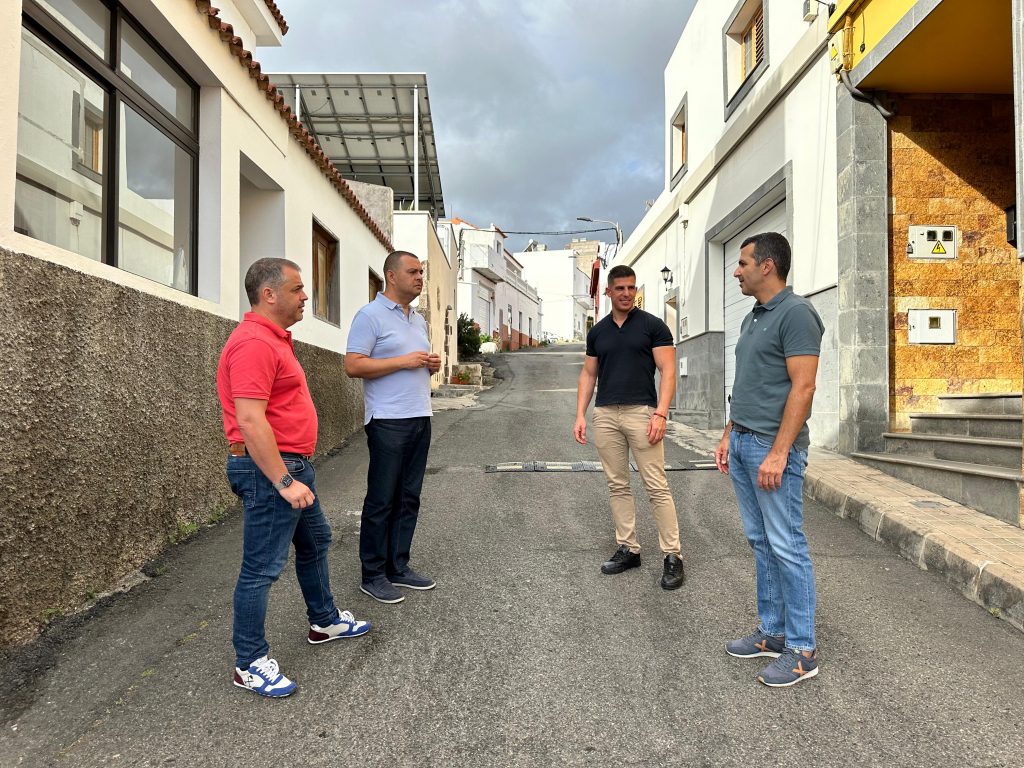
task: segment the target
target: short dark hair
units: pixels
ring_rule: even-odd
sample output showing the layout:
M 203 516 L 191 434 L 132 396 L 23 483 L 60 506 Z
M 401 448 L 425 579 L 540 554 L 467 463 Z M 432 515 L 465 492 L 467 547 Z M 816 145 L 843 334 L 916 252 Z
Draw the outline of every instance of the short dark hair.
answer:
M 255 307 L 259 303 L 261 290 L 264 286 L 268 286 L 275 290 L 280 287 L 284 280 L 283 271 L 285 267 L 289 267 L 297 271 L 301 271 L 299 266 L 294 262 L 287 259 L 269 257 L 259 259 L 248 268 L 244 282 L 245 290 L 251 306 Z
M 410 252 L 401 250 L 394 251 L 387 256 L 382 267 L 386 282 L 386 274 L 390 271 L 397 271 L 399 267 L 402 258 L 407 256 L 419 260 L 419 257 Z
M 769 259 L 773 261 L 777 273 L 783 281 L 787 280 L 791 265 L 791 248 L 789 242 L 782 234 L 775 232 L 767 232 L 748 237 L 741 243 L 741 249 L 750 244 L 754 244 L 754 258 L 758 265 Z
M 631 277 L 635 278 L 636 274 L 632 268 L 626 265 L 621 264 L 613 267 L 608 271 L 607 278 L 607 285 L 610 286 L 614 280 Z

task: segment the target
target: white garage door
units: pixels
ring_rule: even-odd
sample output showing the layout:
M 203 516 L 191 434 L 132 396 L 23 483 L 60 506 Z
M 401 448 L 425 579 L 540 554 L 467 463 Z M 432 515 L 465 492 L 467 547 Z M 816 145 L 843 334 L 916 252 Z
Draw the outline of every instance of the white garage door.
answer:
M 490 334 L 494 330 L 491 326 L 491 303 L 486 299 L 478 295 L 474 297 L 473 308 L 473 318 L 480 326 L 482 333 Z
M 749 313 L 755 302 L 754 298 L 743 295 L 733 274 L 737 268 L 741 244 L 748 236 L 772 231 L 787 235 L 786 208 L 785 203 L 781 203 L 767 212 L 725 244 L 724 257 L 724 329 L 725 351 L 724 356 L 725 388 L 724 392 L 726 415 L 729 419 L 730 401 L 735 374 L 735 349 L 743 318 Z

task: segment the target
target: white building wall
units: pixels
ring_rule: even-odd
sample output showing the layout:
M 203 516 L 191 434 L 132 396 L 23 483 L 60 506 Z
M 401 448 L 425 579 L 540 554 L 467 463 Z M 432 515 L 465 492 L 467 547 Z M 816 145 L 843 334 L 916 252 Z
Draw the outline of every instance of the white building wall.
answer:
M 724 331 L 723 303 L 725 243 L 775 204 L 785 202 L 787 235 L 794 251 L 790 282 L 798 295 L 823 294 L 824 313 L 834 309 L 833 294 L 838 277 L 835 105 L 836 82 L 829 69 L 825 13 L 812 22 L 804 22 L 799 5 L 781 0 L 765 0 L 767 32 L 767 68 L 726 119 L 724 30 L 736 4 L 699 0 L 664 72 L 665 189 L 625 244 L 621 261 L 632 266 L 644 291 L 645 309 L 666 319 L 686 355 L 687 340 Z M 722 388 L 723 351 L 704 341 L 700 365 L 712 424 L 724 411 L 724 404 L 714 402 Z M 671 182 L 672 119 L 683 103 L 686 107 L 687 164 L 684 173 Z M 674 286 L 665 287 L 659 271 L 666 266 L 672 271 Z M 676 389 L 683 393 L 697 381 L 692 375 Z M 835 333 L 835 317 L 822 315 L 828 329 Z
M 273 254 L 298 262 L 309 284 L 312 280 L 312 223 L 315 219 L 339 240 L 341 307 L 341 325 L 326 323 L 307 311 L 304 321 L 294 327 L 295 338 L 327 349 L 342 350 L 352 317 L 366 299 L 365 276 L 369 263 L 382 262 L 387 251 L 289 133 L 288 126 L 201 15 L 190 4 L 174 0 L 155 0 L 132 8 L 134 15 L 200 86 L 198 187 L 199 199 L 197 209 L 199 296 L 195 296 L 13 231 L 18 116 L 16 108 L 0 113 L 0 245 L 223 317 L 236 318 L 249 307 L 241 285 L 245 270 L 255 258 L 253 249 L 242 249 L 242 172 L 260 178 L 279 192 L 276 196 L 246 196 L 245 200 L 283 227 L 283 232 L 266 232 L 279 247 Z M 20 68 L 22 24 L 19 3 L 3 3 L 0 14 L 0 64 L 6 72 L 17 73 Z M 222 16 L 245 31 L 249 22 L 226 14 L 238 8 L 231 3 L 222 10 Z M 18 104 L 18 77 L 9 78 L 10 104 Z M 245 238 L 250 246 L 257 240 L 251 231 Z M 265 241 L 259 255 L 271 255 Z M 360 280 L 346 279 L 348 274 L 360 275 Z
M 523 278 L 536 287 L 542 304 L 542 330 L 547 337 L 570 341 L 585 338 L 590 276 L 577 268 L 575 254 L 571 249 L 519 252 L 513 255 L 523 266 Z

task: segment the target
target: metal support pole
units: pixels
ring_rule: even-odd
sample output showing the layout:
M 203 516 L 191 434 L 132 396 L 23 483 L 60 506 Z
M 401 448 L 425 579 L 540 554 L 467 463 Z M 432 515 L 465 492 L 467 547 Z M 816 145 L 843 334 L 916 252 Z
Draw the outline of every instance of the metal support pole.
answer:
M 419 211 L 419 115 L 418 92 L 418 86 L 413 86 L 413 169 L 413 211 Z

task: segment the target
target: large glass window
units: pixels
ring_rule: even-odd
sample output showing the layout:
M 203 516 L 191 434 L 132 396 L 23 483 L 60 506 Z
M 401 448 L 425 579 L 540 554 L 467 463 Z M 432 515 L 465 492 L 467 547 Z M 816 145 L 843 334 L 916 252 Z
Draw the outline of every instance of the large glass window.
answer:
M 185 79 L 176 73 L 173 67 L 154 50 L 130 24 L 121 23 L 121 54 L 120 71 L 127 76 L 157 103 L 186 126 L 191 125 L 193 93 Z
M 129 106 L 122 106 L 121 119 L 123 148 L 120 154 L 118 232 L 119 265 L 125 270 L 182 290 L 188 290 L 191 260 L 192 162 L 188 154 Z
M 15 205 L 15 230 L 21 233 L 97 260 L 101 259 L 103 195 L 101 176 L 93 170 L 101 166 L 105 119 L 105 94 L 101 87 L 27 30 L 23 30 L 21 56 L 21 87 L 19 93 L 18 150 Z
M 119 6 L 99 0 L 24 0 L 19 100 L 18 157 L 14 225 L 19 232 L 184 291 L 196 292 L 195 216 L 198 139 L 195 128 L 196 88 L 175 64 L 139 33 Z M 108 43 L 116 31 L 121 37 L 118 47 Z

